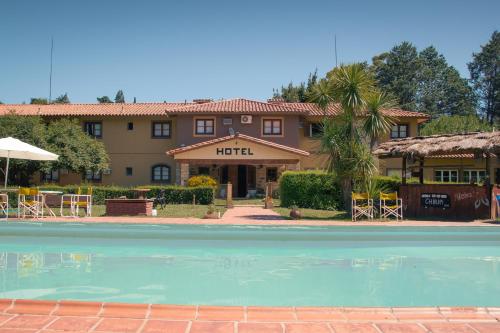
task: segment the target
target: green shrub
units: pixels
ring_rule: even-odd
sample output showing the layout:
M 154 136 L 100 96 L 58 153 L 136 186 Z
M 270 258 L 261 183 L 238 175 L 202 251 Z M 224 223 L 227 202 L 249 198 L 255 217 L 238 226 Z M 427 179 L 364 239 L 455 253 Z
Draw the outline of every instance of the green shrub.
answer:
M 193 202 L 193 196 L 196 200 L 196 204 L 208 205 L 214 202 L 214 187 L 202 186 L 193 188 L 170 185 L 160 186 L 162 185 L 155 185 L 147 186 L 140 186 L 152 190 L 147 193 L 147 198 L 156 198 L 161 190 L 165 190 L 165 195 L 168 204 L 189 204 Z M 105 204 L 105 199 L 109 199 L 118 198 L 122 196 L 129 198 L 133 198 L 137 195 L 133 188 L 114 186 L 92 186 L 93 192 L 93 202 L 96 206 Z M 85 191 L 88 185 L 69 185 L 65 186 L 53 185 L 43 185 L 39 186 L 40 190 L 60 191 L 66 194 L 76 193 L 79 186 Z M 9 193 L 9 203 L 10 207 L 17 207 L 17 193 Z
M 284 207 L 290 207 L 293 205 L 303 208 L 321 209 L 332 210 L 337 210 L 342 208 L 342 194 L 340 186 L 336 183 L 333 175 L 320 171 L 286 171 L 281 176 L 279 182 L 281 205 Z
M 198 176 L 193 176 L 188 179 L 187 183 L 188 187 L 194 187 L 207 186 L 216 187 L 217 185 L 217 181 L 213 178 L 207 175 L 196 175 Z

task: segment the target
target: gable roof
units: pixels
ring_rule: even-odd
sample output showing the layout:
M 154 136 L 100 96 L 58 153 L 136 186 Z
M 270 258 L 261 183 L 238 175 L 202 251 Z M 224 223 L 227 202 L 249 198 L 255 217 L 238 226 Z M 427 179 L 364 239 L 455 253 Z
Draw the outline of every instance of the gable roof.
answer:
M 236 135 L 231 135 L 210 140 L 187 146 L 174 149 L 167 151 L 166 155 L 173 155 L 207 146 L 213 145 L 219 143 L 235 139 L 240 139 L 251 142 L 286 151 L 305 156 L 309 156 L 311 154 L 309 152 L 299 149 L 279 144 L 261 139 L 239 133 L 234 134 Z
M 0 104 L 0 116 L 12 113 L 29 116 L 132 116 L 151 115 L 213 113 L 226 114 L 230 113 L 243 114 L 259 114 L 272 113 L 295 114 L 307 116 L 320 117 L 326 115 L 315 103 L 262 102 L 241 98 L 235 99 L 224 100 L 202 103 L 141 103 L 63 104 L 35 105 L 37 104 Z M 408 111 L 400 109 L 390 109 L 382 111 L 386 114 L 395 117 L 404 117 L 417 118 L 424 121 L 430 117 L 424 113 Z M 331 104 L 326 112 L 327 116 L 335 116 L 341 113 L 341 108 L 339 104 Z

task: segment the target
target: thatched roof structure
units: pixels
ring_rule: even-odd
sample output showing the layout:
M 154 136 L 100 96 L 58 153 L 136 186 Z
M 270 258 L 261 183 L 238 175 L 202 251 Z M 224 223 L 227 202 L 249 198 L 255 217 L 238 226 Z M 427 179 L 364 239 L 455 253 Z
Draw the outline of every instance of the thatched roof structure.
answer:
M 500 154 L 500 132 L 493 132 L 479 132 L 463 134 L 453 134 L 425 136 L 391 140 L 380 144 L 374 152 L 379 158 L 392 158 L 396 157 L 419 158 L 423 158 L 435 155 L 470 154 L 477 156 L 482 156 L 487 153 Z

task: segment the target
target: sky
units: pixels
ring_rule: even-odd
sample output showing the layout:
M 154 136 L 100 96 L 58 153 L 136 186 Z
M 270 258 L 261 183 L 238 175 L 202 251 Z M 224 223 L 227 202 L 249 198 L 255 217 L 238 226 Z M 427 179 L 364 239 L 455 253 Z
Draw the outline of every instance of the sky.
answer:
M 52 36 L 54 41 L 52 97 L 67 93 L 72 103 L 95 103 L 97 96 L 108 95 L 113 99 L 118 89 L 123 89 L 127 102 L 136 97 L 138 102 L 182 101 L 197 98 L 246 98 L 264 100 L 272 96 L 273 89 L 289 83 L 305 81 L 309 73 L 317 69 L 321 76 L 335 66 L 334 39 L 336 34 L 339 64 L 370 60 L 373 56 L 388 50 L 402 41 L 411 41 L 419 50 L 433 44 L 464 77 L 468 77 L 467 63 L 500 25 L 500 0 L 412 1 L 324 1 L 316 0 L 260 1 L 217 0 L 193 1 L 112 0 L 102 1 L 0 0 L 0 101 L 7 103 L 29 103 L 30 97 L 49 97 L 50 47 Z

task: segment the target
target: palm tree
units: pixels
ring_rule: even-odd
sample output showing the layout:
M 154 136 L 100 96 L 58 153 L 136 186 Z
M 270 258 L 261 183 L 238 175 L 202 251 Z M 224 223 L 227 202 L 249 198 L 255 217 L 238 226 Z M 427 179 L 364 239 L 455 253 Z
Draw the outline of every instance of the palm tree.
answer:
M 390 130 L 391 121 L 381 113 L 381 108 L 387 104 L 388 99 L 378 93 L 374 87 L 374 80 L 361 64 L 353 64 L 335 68 L 330 74 L 327 80 L 320 81 L 317 86 L 313 88 L 309 96 L 309 100 L 315 103 L 325 112 L 332 103 L 340 103 L 343 112 L 335 119 L 325 117 L 323 121 L 323 130 L 321 138 L 321 150 L 329 155 L 328 166 L 328 171 L 334 173 L 342 187 L 345 209 L 350 213 L 351 195 L 354 182 L 366 184 L 374 173 L 376 168 L 371 152 L 366 144 L 366 139 L 374 142 L 378 136 Z
M 382 109 L 389 109 L 395 106 L 394 100 L 388 95 L 379 91 L 375 91 L 367 96 L 366 103 L 366 118 L 364 119 L 363 128 L 370 141 L 370 151 L 373 151 L 377 140 L 380 136 L 389 132 L 395 123 L 395 119 L 387 115 L 383 114 Z

